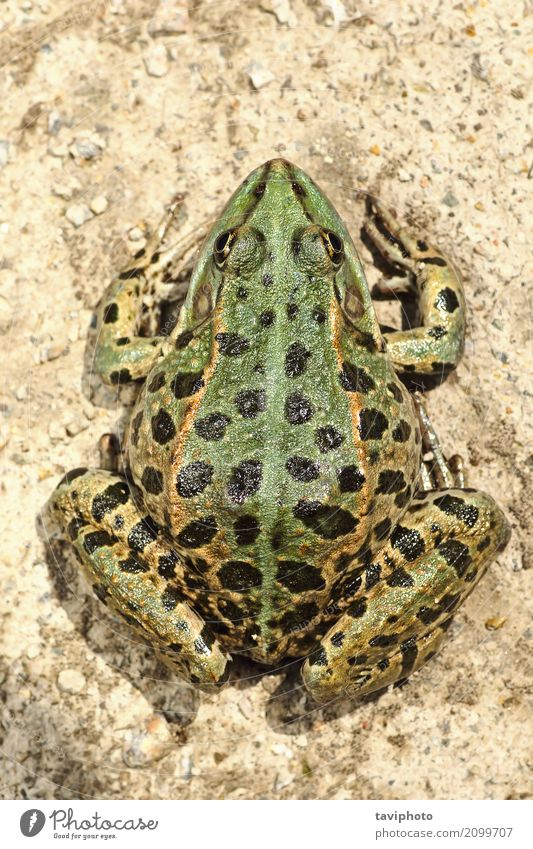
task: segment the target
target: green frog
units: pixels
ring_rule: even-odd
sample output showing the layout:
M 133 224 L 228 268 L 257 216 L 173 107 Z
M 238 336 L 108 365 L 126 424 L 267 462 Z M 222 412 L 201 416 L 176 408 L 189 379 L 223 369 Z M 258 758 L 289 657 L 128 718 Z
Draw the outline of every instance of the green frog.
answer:
M 390 261 L 408 270 L 407 282 L 418 299 L 419 325 L 403 331 L 380 328 L 360 260 L 348 231 L 327 197 L 306 173 L 283 159 L 273 159 L 252 172 L 236 190 L 202 244 L 176 325 L 168 335 L 145 336 L 138 333 L 143 296 L 176 278 L 180 248 L 165 247 L 165 236 L 176 211 L 174 205 L 146 246 L 108 288 L 99 309 L 95 366 L 105 383 L 117 386 L 136 381 L 140 388 L 125 439 L 121 470 L 79 468 L 64 475 L 48 506 L 62 536 L 71 541 L 97 597 L 152 643 L 161 657 L 188 681 L 208 688 L 227 680 L 232 652 L 272 666 L 288 658 L 303 658 L 303 683 L 317 703 L 371 692 L 407 678 L 436 653 L 456 612 L 510 536 L 506 517 L 488 494 L 464 487 L 458 470 L 445 465 L 431 475 L 421 457 L 428 442 L 439 453 L 429 421 L 400 378 L 410 373 L 440 375 L 456 367 L 462 353 L 465 333 L 465 300 L 459 277 L 443 254 L 398 225 L 395 216 L 374 200 L 367 225 L 369 236 Z

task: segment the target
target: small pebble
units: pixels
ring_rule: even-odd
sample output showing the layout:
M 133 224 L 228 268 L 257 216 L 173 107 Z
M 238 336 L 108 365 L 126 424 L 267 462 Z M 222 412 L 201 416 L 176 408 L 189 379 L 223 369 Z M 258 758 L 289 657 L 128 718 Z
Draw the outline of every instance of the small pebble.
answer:
M 267 85 L 276 79 L 276 75 L 264 67 L 259 63 L 253 62 L 245 69 L 254 89 L 258 90 Z
M 71 694 L 76 694 L 80 692 L 85 688 L 86 680 L 82 673 L 75 669 L 65 669 L 59 673 L 57 681 L 58 688 L 63 692 Z
M 96 215 L 100 215 L 107 209 L 108 205 L 107 198 L 103 195 L 98 195 L 91 201 L 90 206 L 91 211 Z
M 89 207 L 84 204 L 73 204 L 66 209 L 65 216 L 77 229 L 93 217 L 93 214 L 89 208 Z
M 142 230 L 138 227 L 132 227 L 128 232 L 128 239 L 134 242 L 136 242 L 143 238 L 144 234 Z
M 412 177 L 412 175 L 406 170 L 402 168 L 400 168 L 397 173 L 399 181 L 403 182 L 407 182 L 411 181 Z
M 87 429 L 88 423 L 80 417 L 71 421 L 66 424 L 66 431 L 69 436 L 73 437 L 77 435 L 81 432 Z
M 48 133 L 53 136 L 57 135 L 63 124 L 63 121 L 60 113 L 56 110 L 51 110 L 48 116 Z
M 153 714 L 142 722 L 137 729 L 129 729 L 126 746 L 123 752 L 123 759 L 128 767 L 145 767 L 163 758 L 173 750 L 175 743 L 166 721 L 163 717 Z
M 449 207 L 454 207 L 458 205 L 459 201 L 451 191 L 449 191 L 443 197 L 441 202 Z
M 84 138 L 76 139 L 76 140 L 70 150 L 73 154 L 73 155 L 85 160 L 89 160 L 97 158 L 101 153 L 101 148 L 97 143 L 90 139 Z
M 151 48 L 144 57 L 144 62 L 147 73 L 151 76 L 159 78 L 165 76 L 168 72 L 168 59 L 166 47 L 159 43 Z
M 16 398 L 18 401 L 22 401 L 26 400 L 27 396 L 28 395 L 26 386 L 22 386 L 18 387 L 15 394 Z

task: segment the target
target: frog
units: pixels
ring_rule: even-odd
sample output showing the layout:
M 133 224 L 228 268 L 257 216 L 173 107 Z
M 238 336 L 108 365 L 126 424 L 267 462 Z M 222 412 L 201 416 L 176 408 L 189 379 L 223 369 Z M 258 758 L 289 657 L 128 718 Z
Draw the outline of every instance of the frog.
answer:
M 509 521 L 490 495 L 465 486 L 460 467 L 445 460 L 423 404 L 407 386 L 413 375 L 444 377 L 457 367 L 465 345 L 466 305 L 461 278 L 444 254 L 397 220 L 397 216 L 374 197 L 365 227 L 376 249 L 405 274 L 388 288 L 409 288 L 417 301 L 418 323 L 400 330 L 380 325 L 359 255 L 345 225 L 327 196 L 304 171 L 280 157 L 255 168 L 238 187 L 209 231 L 205 229 L 177 320 L 168 333 L 140 333 L 144 296 L 178 279 L 184 251 L 165 240 L 180 203 L 173 204 L 155 232 L 107 288 L 98 310 L 94 369 L 109 386 L 136 385 L 138 392 L 120 453 L 122 468 L 78 468 L 66 473 L 51 496 L 47 509 L 57 537 L 69 541 L 97 598 L 153 646 L 157 654 L 181 679 L 208 691 L 227 682 L 235 655 L 272 667 L 300 660 L 303 685 L 317 704 L 366 695 L 403 682 L 437 653 L 457 612 L 510 537 Z M 425 458 L 429 445 L 437 461 L 430 469 Z

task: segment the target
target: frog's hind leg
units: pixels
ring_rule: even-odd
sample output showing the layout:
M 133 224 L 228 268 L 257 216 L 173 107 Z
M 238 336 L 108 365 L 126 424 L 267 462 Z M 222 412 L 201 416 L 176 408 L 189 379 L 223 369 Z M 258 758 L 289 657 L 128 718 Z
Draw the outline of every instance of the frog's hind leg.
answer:
M 505 516 L 490 496 L 475 490 L 450 489 L 424 493 L 412 503 L 366 572 L 360 591 L 349 602 L 343 614 L 322 640 L 319 647 L 303 665 L 303 680 L 317 702 L 326 702 L 342 695 L 363 695 L 404 679 L 419 668 L 437 651 L 455 613 L 484 573 L 490 562 L 508 541 L 510 530 Z
M 145 247 L 139 250 L 131 262 L 109 285 L 99 306 L 97 318 L 97 335 L 94 366 L 96 371 L 106 383 L 114 385 L 127 383 L 145 377 L 161 354 L 163 345 L 167 340 L 165 336 L 145 337 L 137 335 L 143 299 L 148 293 L 153 297 L 160 294 L 161 283 L 173 283 L 191 265 L 190 252 L 205 235 L 207 226 L 200 227 L 188 238 L 180 240 L 170 247 L 164 249 L 162 245 L 182 199 L 178 197 L 171 205 Z
M 466 320 L 466 306 L 461 280 L 447 258 L 424 241 L 411 235 L 409 231 L 400 227 L 394 216 L 376 199 L 370 201 L 371 217 L 364 223 L 365 230 L 383 256 L 392 263 L 408 271 L 412 288 L 417 294 L 420 326 L 405 330 L 384 333 L 389 355 L 398 371 L 437 375 L 446 373 L 456 367 L 462 355 L 464 344 Z M 405 291 L 405 284 L 399 283 L 397 287 L 392 287 L 394 291 Z
M 163 660 L 188 681 L 204 685 L 220 684 L 224 681 L 228 659 L 202 619 L 188 604 L 184 590 L 184 565 L 180 557 L 163 537 L 153 520 L 137 508 L 126 480 L 117 474 L 102 470 L 76 469 L 67 474 L 60 483 L 48 503 L 47 514 L 59 530 L 59 535 L 70 540 L 97 597 L 107 606 L 119 614 L 154 646 Z

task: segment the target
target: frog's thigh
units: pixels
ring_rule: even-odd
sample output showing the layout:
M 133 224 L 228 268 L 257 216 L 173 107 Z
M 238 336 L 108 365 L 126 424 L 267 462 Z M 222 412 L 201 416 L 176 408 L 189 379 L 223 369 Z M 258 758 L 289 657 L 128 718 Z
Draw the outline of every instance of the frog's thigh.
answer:
M 368 593 L 355 599 L 323 639 L 318 649 L 303 665 L 303 680 L 316 701 L 325 702 L 342 694 L 363 695 L 400 680 L 411 674 L 435 653 L 456 611 L 482 576 L 491 560 L 506 543 L 510 532 L 506 518 L 490 496 L 472 489 L 450 489 L 426 493 L 411 505 L 370 568 L 382 578 Z
M 204 622 L 187 603 L 179 584 L 184 571 L 180 557 L 158 533 L 158 529 L 150 518 L 137 509 L 125 479 L 113 473 L 102 470 L 77 469 L 67 474 L 59 484 L 48 504 L 49 515 L 60 530 L 60 534 L 72 542 L 86 575 L 99 599 L 122 616 L 157 648 L 163 659 L 192 683 L 213 684 L 223 681 L 227 659 Z

